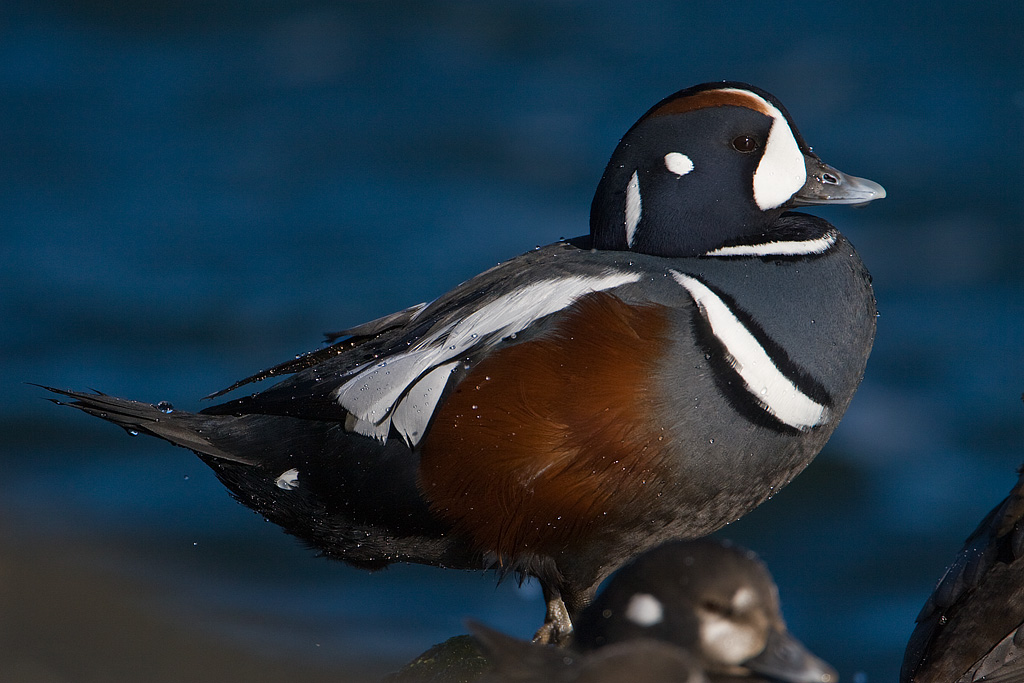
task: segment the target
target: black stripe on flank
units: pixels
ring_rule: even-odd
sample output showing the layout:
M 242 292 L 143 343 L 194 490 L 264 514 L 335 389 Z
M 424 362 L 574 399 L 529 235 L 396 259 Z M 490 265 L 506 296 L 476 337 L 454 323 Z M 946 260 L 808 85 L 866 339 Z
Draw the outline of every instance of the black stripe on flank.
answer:
M 734 409 L 753 423 L 793 436 L 805 432 L 786 423 L 772 414 L 750 389 L 733 365 L 731 356 L 724 343 L 714 333 L 700 306 L 696 306 L 693 321 L 694 336 L 712 367 L 716 383 Z M 702 281 L 726 306 L 762 347 L 779 371 L 803 393 L 827 409 L 832 409 L 833 399 L 823 385 L 791 359 L 784 349 L 768 335 L 749 313 L 737 305 L 735 299 Z

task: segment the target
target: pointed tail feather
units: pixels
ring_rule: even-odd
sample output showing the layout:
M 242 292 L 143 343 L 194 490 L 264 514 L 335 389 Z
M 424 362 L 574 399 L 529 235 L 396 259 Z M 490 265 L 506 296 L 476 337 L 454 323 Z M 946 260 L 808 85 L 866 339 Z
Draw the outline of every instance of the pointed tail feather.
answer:
M 56 404 L 70 406 L 115 424 L 133 433 L 145 433 L 165 440 L 175 445 L 221 459 L 246 464 L 254 464 L 253 461 L 221 449 L 202 434 L 204 425 L 217 418 L 163 408 L 147 403 L 114 397 L 97 391 L 85 392 L 58 389 L 41 385 L 35 385 L 52 392 L 67 397 L 73 400 L 49 399 Z
M 363 436 L 346 433 L 337 422 L 261 414 L 197 414 L 115 397 L 98 392 L 81 392 L 43 387 L 63 398 L 50 398 L 57 404 L 70 406 L 134 432 L 152 435 L 198 453 L 237 500 L 330 557 L 369 569 L 378 569 L 394 562 L 414 562 L 469 569 L 482 567 L 480 553 L 451 532 L 447 524 L 435 517 L 417 487 L 418 459 L 399 438 L 383 443 Z

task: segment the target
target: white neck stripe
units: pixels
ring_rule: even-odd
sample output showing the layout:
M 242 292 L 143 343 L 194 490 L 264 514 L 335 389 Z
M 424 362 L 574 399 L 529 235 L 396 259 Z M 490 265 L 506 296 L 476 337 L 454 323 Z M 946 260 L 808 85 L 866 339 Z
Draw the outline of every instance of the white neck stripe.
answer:
M 634 241 L 636 229 L 642 214 L 642 204 L 639 186 L 638 172 L 634 171 L 628 184 L 626 190 L 625 223 L 626 239 L 628 247 L 632 247 Z
M 801 430 L 806 430 L 823 423 L 828 417 L 828 409 L 805 394 L 780 371 L 768 354 L 753 335 L 738 319 L 725 302 L 710 289 L 696 278 L 671 270 L 672 277 L 688 291 L 711 327 L 712 332 L 729 353 L 731 365 L 744 381 L 746 389 L 764 410 L 788 426 Z
M 821 254 L 834 246 L 837 240 L 837 234 L 833 229 L 817 239 L 792 241 L 782 240 L 756 244 L 750 244 L 721 247 L 706 253 L 705 256 L 721 257 L 742 256 L 795 256 Z

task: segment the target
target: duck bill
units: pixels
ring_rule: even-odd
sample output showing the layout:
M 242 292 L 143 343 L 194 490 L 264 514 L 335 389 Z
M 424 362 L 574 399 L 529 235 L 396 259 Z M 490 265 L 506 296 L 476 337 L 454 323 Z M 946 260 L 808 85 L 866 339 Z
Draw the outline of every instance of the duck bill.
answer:
M 837 683 L 838 673 L 828 664 L 811 653 L 805 646 L 786 631 L 777 631 L 773 630 L 763 651 L 752 659 L 744 662 L 743 666 L 755 673 L 775 679 L 792 683 Z
M 805 159 L 807 180 L 804 185 L 789 201 L 789 206 L 817 205 L 826 204 L 863 205 L 886 196 L 886 191 L 880 184 L 867 179 L 845 174 L 823 162 L 815 156 L 805 154 Z

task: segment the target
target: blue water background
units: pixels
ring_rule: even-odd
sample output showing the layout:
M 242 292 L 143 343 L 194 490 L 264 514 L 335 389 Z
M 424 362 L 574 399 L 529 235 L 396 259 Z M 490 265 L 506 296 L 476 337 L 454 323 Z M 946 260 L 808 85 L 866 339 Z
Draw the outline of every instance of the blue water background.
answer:
M 198 410 L 198 397 L 318 344 L 323 331 L 340 329 L 438 295 L 484 268 L 540 244 L 585 232 L 591 193 L 618 138 L 655 100 L 705 79 L 752 81 L 780 97 L 820 156 L 840 169 L 882 182 L 890 197 L 867 208 L 820 211 L 854 242 L 873 274 L 881 314 L 876 345 L 860 392 L 825 452 L 789 488 L 724 533 L 761 553 L 777 579 L 790 628 L 849 681 L 894 681 L 917 610 L 966 535 L 1011 486 L 1022 458 L 1024 367 L 1024 18 L 1014 2 L 709 3 L 580 1 L 316 2 L 150 0 L 145 2 L 6 2 L 0 10 L 0 529 L 27 543 L 95 547 L 83 564 L 166 591 L 160 614 L 202 636 L 283 661 L 315 661 L 344 679 L 354 669 L 383 672 L 462 629 L 467 616 L 525 638 L 544 612 L 536 586 L 495 585 L 491 576 L 408 566 L 370 575 L 324 561 L 231 500 L 195 456 L 44 402 L 29 382 L 83 388 Z M 119 630 L 115 615 L 91 614 L 97 629 Z

